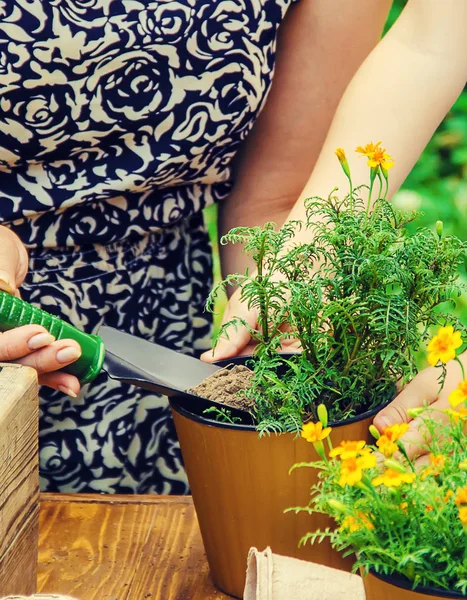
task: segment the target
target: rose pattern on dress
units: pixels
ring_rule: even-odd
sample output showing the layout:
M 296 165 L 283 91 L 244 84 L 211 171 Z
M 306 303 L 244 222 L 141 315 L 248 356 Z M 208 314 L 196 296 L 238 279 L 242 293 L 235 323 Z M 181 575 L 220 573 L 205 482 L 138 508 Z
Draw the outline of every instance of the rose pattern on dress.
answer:
M 91 333 L 106 324 L 187 353 L 200 352 L 210 346 L 211 319 L 203 308 L 211 283 L 211 251 L 201 212 L 204 207 L 223 200 L 232 188 L 231 162 L 264 105 L 273 79 L 277 31 L 293 0 L 0 0 L 0 222 L 12 227 L 30 249 L 30 272 L 22 289 L 23 298 Z M 124 493 L 187 493 L 188 487 L 167 398 L 110 381 L 103 373 L 74 400 L 47 388 L 40 391 L 40 461 L 43 491 Z

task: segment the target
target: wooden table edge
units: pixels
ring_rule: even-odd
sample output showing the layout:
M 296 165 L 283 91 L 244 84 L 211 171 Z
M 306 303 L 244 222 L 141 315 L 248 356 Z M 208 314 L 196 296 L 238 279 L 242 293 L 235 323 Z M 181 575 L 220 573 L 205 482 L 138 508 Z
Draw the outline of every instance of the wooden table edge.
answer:
M 191 505 L 193 504 L 191 496 L 143 495 L 83 494 L 40 493 L 40 504 L 49 503 L 65 504 L 74 503 L 88 503 L 116 505 L 117 504 L 182 504 Z

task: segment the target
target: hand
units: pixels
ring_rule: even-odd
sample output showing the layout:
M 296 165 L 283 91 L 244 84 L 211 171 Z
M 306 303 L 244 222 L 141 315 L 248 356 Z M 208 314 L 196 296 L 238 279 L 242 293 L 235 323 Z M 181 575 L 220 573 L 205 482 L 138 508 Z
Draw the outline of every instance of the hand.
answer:
M 459 384 L 462 380 L 460 365 L 452 360 L 447 366 L 447 374 L 444 386 L 438 395 L 440 369 L 431 367 L 420 372 L 399 394 L 388 406 L 378 413 L 374 420 L 374 425 L 381 432 L 390 425 L 405 423 L 409 423 L 409 430 L 401 439 L 411 459 L 419 457 L 427 453 L 424 447 L 429 440 L 427 432 L 423 425 L 423 415 L 412 420 L 408 414 L 408 410 L 425 406 L 429 406 L 438 411 L 432 413 L 431 417 L 442 422 L 447 422 L 448 416 L 442 411 L 451 408 L 448 399 L 449 395 Z M 459 357 L 465 363 L 466 355 Z
M 39 375 L 39 383 L 61 391 L 75 398 L 81 388 L 77 377 L 61 372 L 54 372 L 75 361 L 81 356 L 81 349 L 78 343 L 72 340 L 63 340 L 57 341 L 43 327 L 35 325 L 29 325 L 0 334 L 0 362 L 13 362 L 35 368 Z M 6 227 L 0 226 L 0 290 L 19 296 L 18 289 L 28 272 L 28 253 L 18 237 Z
M 215 349 L 207 351 L 200 358 L 207 362 L 214 362 L 238 356 L 252 354 L 257 344 L 251 340 L 251 337 L 246 327 L 239 325 L 236 330 L 233 326 L 228 329 L 228 336 L 221 336 Z M 258 311 L 254 309 L 249 310 L 245 303 L 241 302 L 241 290 L 237 289 L 229 300 L 223 315 L 222 324 L 226 323 L 236 317 L 243 319 L 250 327 L 258 329 Z M 298 340 L 291 338 L 284 338 L 281 350 L 285 352 L 297 352 L 300 347 Z
M 37 325 L 27 325 L 0 334 L 0 362 L 11 362 L 34 368 L 39 373 L 39 383 L 61 391 L 72 397 L 76 397 L 80 389 L 80 385 L 78 379 L 72 375 L 61 372 L 54 372 L 72 363 L 80 357 L 81 349 L 78 343 L 73 340 L 63 340 L 55 341 L 54 337 L 47 332 L 45 328 Z
M 18 295 L 18 288 L 24 280 L 28 270 L 28 255 L 26 249 L 17 236 L 10 230 L 4 226 L 0 226 L 0 289 L 9 293 Z

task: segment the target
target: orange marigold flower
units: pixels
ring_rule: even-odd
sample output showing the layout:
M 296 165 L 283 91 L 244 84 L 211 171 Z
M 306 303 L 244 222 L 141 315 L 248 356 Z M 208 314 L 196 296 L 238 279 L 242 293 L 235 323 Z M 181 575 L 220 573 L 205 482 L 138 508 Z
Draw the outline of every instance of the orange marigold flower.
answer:
M 450 498 L 454 496 L 454 492 L 452 490 L 448 490 L 444 498 L 444 502 L 447 502 Z
M 327 426 L 324 430 L 321 422 L 316 423 L 310 423 L 304 424 L 302 430 L 301 435 L 306 441 L 314 443 L 323 440 L 328 437 L 331 432 L 331 428 Z
M 343 487 L 346 485 L 353 486 L 362 480 L 364 470 L 372 468 L 376 466 L 376 457 L 372 454 L 366 454 L 362 456 L 350 458 L 342 461 L 339 481 L 339 485 Z
M 435 366 L 439 361 L 445 364 L 456 357 L 456 351 L 463 343 L 460 331 L 454 331 L 453 326 L 447 326 L 445 327 L 440 327 L 437 334 L 433 338 L 428 345 L 428 361 L 431 366 Z
M 340 162 L 343 162 L 347 160 L 346 157 L 344 149 L 340 148 L 337 148 L 335 152 L 335 154 Z
M 409 429 L 409 425 L 405 423 L 397 424 L 390 426 L 385 429 L 380 437 L 376 442 L 376 444 L 381 452 L 383 454 L 387 457 L 391 457 L 399 448 L 395 442 L 403 436 Z
M 391 457 L 398 449 L 397 444 L 392 441 L 383 434 L 376 442 L 376 444 L 382 454 L 387 457 Z
M 467 487 L 462 488 L 457 490 L 457 494 L 455 500 L 456 505 L 458 506 L 462 505 L 467 504 Z
M 460 420 L 464 421 L 467 420 L 467 409 L 461 406 L 460 406 L 456 408 L 458 409 L 457 410 L 447 409 L 446 408 L 444 412 L 449 416 L 456 422 Z
M 386 151 L 386 149 L 378 148 L 370 155 L 368 155 L 368 160 L 367 165 L 372 168 L 380 167 L 386 171 L 390 169 L 394 166 L 394 161 L 391 157 Z
M 356 152 L 361 154 L 364 156 L 368 157 L 372 156 L 375 151 L 379 149 L 378 148 L 382 142 L 380 141 L 375 144 L 371 142 L 365 146 L 364 147 L 360 146 L 356 147 Z
M 450 405 L 454 408 L 458 406 L 467 400 L 467 380 L 465 380 L 460 383 L 456 389 L 451 392 L 448 398 Z
M 395 442 L 403 436 L 409 430 L 409 426 L 406 422 L 401 424 L 395 424 L 384 429 L 383 434 L 385 436 L 391 441 Z
M 432 475 L 436 476 L 440 474 L 444 467 L 445 461 L 445 457 L 442 455 L 436 455 L 430 454 L 429 456 L 430 462 L 430 466 L 426 468 L 423 472 L 421 476 L 421 481 L 425 480 L 428 476 Z
M 335 447 L 328 453 L 331 458 L 339 457 L 343 460 L 350 458 L 356 457 L 363 454 L 371 453 L 371 448 L 366 447 L 366 442 L 362 440 L 358 441 L 342 441 L 339 446 Z
M 402 509 L 405 513 L 407 510 L 408 506 L 408 502 L 402 502 L 400 505 L 401 511 Z
M 464 506 L 459 509 L 459 518 L 461 522 L 464 526 L 467 525 L 467 506 Z
M 341 529 L 345 529 L 352 533 L 359 530 L 364 528 L 370 530 L 374 530 L 374 525 L 370 520 L 365 514 L 361 512 L 357 512 L 355 517 L 353 516 L 346 516 L 341 525 Z
M 415 478 L 415 474 L 397 471 L 393 469 L 388 469 L 379 476 L 373 479 L 372 483 L 375 486 L 383 485 L 387 487 L 399 487 L 403 483 L 412 484 Z

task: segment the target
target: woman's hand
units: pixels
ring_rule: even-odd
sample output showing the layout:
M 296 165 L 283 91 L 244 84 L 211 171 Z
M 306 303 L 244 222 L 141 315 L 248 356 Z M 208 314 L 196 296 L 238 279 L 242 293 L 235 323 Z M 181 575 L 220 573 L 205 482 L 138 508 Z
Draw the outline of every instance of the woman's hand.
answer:
M 215 348 L 204 353 L 201 357 L 205 362 L 213 362 L 231 358 L 238 356 L 252 354 L 256 345 L 251 339 L 251 337 L 246 327 L 239 324 L 236 329 L 233 325 L 228 329 L 227 336 L 221 336 Z M 258 329 L 258 311 L 255 309 L 248 309 L 245 303 L 241 301 L 241 290 L 237 289 L 231 297 L 223 314 L 222 325 L 236 317 L 244 320 L 252 328 Z M 285 352 L 297 352 L 300 346 L 298 340 L 291 338 L 283 338 L 282 345 L 281 351 Z
M 56 371 L 76 361 L 81 355 L 81 347 L 73 340 L 57 340 L 42 327 L 37 325 L 28 325 L 0 334 L 0 362 L 12 362 L 34 368 L 38 373 L 40 383 L 61 391 L 69 396 L 76 397 L 80 389 L 79 379 L 71 375 Z M 28 256 L 25 248 L 17 236 L 8 229 L 0 226 L 0 289 L 11 294 L 19 295 L 18 289 L 27 274 L 28 268 Z
M 62 340 L 56 341 L 54 337 L 47 332 L 45 328 L 37 325 L 27 325 L 0 334 L 0 362 L 11 362 L 34 368 L 38 372 L 40 384 L 59 390 L 72 397 L 76 397 L 80 389 L 79 381 L 72 375 L 61 372 L 54 372 L 76 361 L 81 355 L 81 349 L 78 343 L 73 340 Z
M 443 389 L 439 393 L 439 384 L 440 368 L 430 367 L 420 372 L 399 394 L 388 406 L 378 413 L 374 420 L 374 425 L 381 432 L 390 425 L 405 423 L 409 423 L 409 431 L 401 439 L 410 458 L 416 458 L 426 453 L 426 445 L 429 440 L 428 434 L 423 424 L 423 414 L 413 420 L 408 414 L 409 410 L 426 406 L 436 410 L 431 416 L 441 422 L 445 422 L 449 419 L 444 410 L 451 408 L 448 399 L 449 395 L 459 384 L 462 380 L 460 365 L 452 360 L 447 366 L 447 375 Z M 465 365 L 466 353 L 459 358 Z
M 18 295 L 18 288 L 24 280 L 28 270 L 28 255 L 26 249 L 23 245 L 18 237 L 9 229 L 0 225 L 0 289 L 9 293 Z

